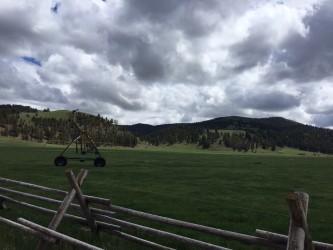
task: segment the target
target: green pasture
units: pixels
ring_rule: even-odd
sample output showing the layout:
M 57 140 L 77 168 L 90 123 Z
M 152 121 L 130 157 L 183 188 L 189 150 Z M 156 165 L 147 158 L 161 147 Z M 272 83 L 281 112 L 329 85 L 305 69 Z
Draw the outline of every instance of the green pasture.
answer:
M 308 219 L 311 234 L 314 240 L 333 244 L 333 181 L 333 157 L 329 156 L 300 155 L 297 151 L 286 150 L 279 153 L 241 153 L 195 150 L 188 150 L 180 148 L 145 149 L 104 148 L 100 149 L 107 161 L 107 166 L 103 168 L 94 168 L 92 162 L 84 162 L 70 161 L 66 167 L 56 167 L 52 164 L 54 158 L 64 147 L 8 139 L 0 137 L 0 176 L 3 177 L 59 189 L 67 190 L 69 186 L 64 171 L 69 167 L 76 174 L 83 168 L 88 169 L 89 173 L 82 187 L 83 192 L 88 195 L 110 198 L 113 204 L 137 210 L 241 233 L 254 235 L 256 228 L 283 234 L 288 234 L 289 218 L 285 197 L 288 192 L 298 191 L 307 192 L 310 196 Z M 58 231 L 106 249 L 146 249 L 137 245 L 103 233 L 96 239 L 88 229 L 64 219 Z M 151 222 L 120 214 L 116 214 L 119 218 L 198 239 L 234 249 L 265 249 L 260 247 L 247 246 L 236 242 L 204 234 Z M 0 224 L 0 249 L 34 249 L 38 241 L 5 225 Z M 51 217 L 8 204 L 8 210 L 0 210 L 0 216 L 14 220 L 20 217 L 48 226 Z M 178 249 L 193 249 L 176 242 L 129 231 L 126 232 Z M 49 249 L 75 249 L 68 246 L 61 245 Z M 23 187 L 10 186 L 16 189 L 31 191 Z M 37 204 L 32 199 L 30 203 Z M 49 207 L 56 210 L 56 206 Z

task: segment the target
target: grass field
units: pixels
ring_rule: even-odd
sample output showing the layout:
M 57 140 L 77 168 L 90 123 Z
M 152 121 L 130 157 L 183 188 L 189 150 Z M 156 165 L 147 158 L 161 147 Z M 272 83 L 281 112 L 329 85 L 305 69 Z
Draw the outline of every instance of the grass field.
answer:
M 88 169 L 89 173 L 82 187 L 83 193 L 111 199 L 113 204 L 160 215 L 237 232 L 254 235 L 255 228 L 284 234 L 288 234 L 289 218 L 285 197 L 288 192 L 297 191 L 307 192 L 310 196 L 308 219 L 311 233 L 314 240 L 333 243 L 333 181 L 333 157 L 325 156 L 300 155 L 296 152 L 286 150 L 281 153 L 262 154 L 188 150 L 176 148 L 170 149 L 107 149 L 100 149 L 107 161 L 106 168 L 94 168 L 92 162 L 70 162 L 65 168 L 71 168 L 76 175 L 82 167 Z M 63 147 L 0 138 L 0 176 L 64 190 L 69 187 L 63 168 L 53 166 L 53 160 Z M 102 233 L 98 240 L 88 231 L 75 224 L 63 221 L 58 231 L 66 233 L 72 236 L 107 249 L 141 249 L 136 245 Z M 117 216 L 130 221 L 139 222 L 161 229 L 167 229 L 176 233 L 235 249 L 264 249 L 257 247 L 252 247 L 194 232 L 145 221 L 119 214 Z M 0 223 L 0 249 L 34 249 L 38 242 Z M 0 210 L 0 216 L 16 220 L 19 216 L 47 226 L 51 218 L 8 204 L 9 210 Z M 138 236 L 153 240 L 178 249 L 192 249 L 181 244 L 138 234 Z

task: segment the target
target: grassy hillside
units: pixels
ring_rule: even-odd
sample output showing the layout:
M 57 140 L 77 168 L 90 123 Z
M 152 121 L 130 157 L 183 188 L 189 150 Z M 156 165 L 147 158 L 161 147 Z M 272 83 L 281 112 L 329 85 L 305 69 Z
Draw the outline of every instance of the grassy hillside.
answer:
M 310 197 L 308 220 L 312 236 L 314 240 L 332 243 L 333 221 L 333 187 L 331 181 L 333 174 L 333 158 L 326 156 L 316 157 L 299 155 L 287 150 L 281 154 L 273 154 L 263 153 L 251 154 L 196 150 L 162 149 L 158 147 L 146 149 L 100 149 L 108 163 L 105 168 L 94 168 L 91 162 L 70 161 L 67 167 L 77 174 L 82 167 L 89 170 L 88 176 L 82 187 L 84 193 L 112 199 L 113 204 L 160 215 L 252 235 L 257 228 L 284 234 L 288 233 L 289 217 L 284 195 L 292 191 L 301 191 L 309 193 Z M 0 136 L 0 148 L 2 155 L 0 162 L 0 176 L 65 190 L 69 187 L 64 173 L 65 169 L 53 166 L 53 160 L 62 148 L 50 145 L 4 139 Z M 63 221 L 59 231 L 106 249 L 145 249 L 103 233 L 96 240 L 89 231 L 75 224 Z M 179 234 L 210 242 L 234 249 L 264 249 L 257 247 L 252 247 L 203 234 L 149 222 L 117 213 L 117 217 L 161 229 L 166 229 Z M 35 249 L 36 242 L 0 223 L 0 249 Z M 43 215 L 8 204 L 9 210 L 0 210 L 0 216 L 15 220 L 21 217 L 47 225 L 51 218 Z M 181 244 L 142 234 L 137 235 L 179 249 L 190 249 Z M 127 233 L 134 233 L 128 229 Z M 73 249 L 64 247 L 60 249 Z
M 46 112 L 42 111 L 32 112 L 20 112 L 19 114 L 19 118 L 22 122 L 20 123 L 32 125 L 35 123 L 31 120 L 38 118 L 45 119 L 54 119 L 58 120 L 63 119 L 61 120 L 67 121 L 69 117 L 70 113 L 68 110 L 60 110 L 56 111 L 50 111 Z
M 30 121 L 32 117 L 49 118 L 62 119 L 67 120 L 71 112 L 67 110 L 58 110 L 56 111 L 47 111 L 49 112 L 38 111 L 34 113 L 28 112 L 21 112 L 19 117 L 27 122 Z
M 97 145 L 122 146 L 134 147 L 137 143 L 137 138 L 127 131 L 125 131 L 117 126 L 117 121 L 112 119 L 105 118 L 98 115 L 96 116 L 82 112 L 62 110 L 54 111 L 45 110 L 41 111 L 18 105 L 0 105 L 0 135 L 30 141 L 47 142 L 51 144 L 67 144 L 73 139 L 77 138 L 82 131 L 82 129 L 88 134 Z M 73 115 L 74 119 L 67 119 Z

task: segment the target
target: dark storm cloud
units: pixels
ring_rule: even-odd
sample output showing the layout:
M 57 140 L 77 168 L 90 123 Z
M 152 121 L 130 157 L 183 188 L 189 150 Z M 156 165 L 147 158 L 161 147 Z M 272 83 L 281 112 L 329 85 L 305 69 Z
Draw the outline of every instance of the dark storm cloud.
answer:
M 262 93 L 258 92 L 254 93 L 248 92 L 244 95 L 240 96 L 232 96 L 235 102 L 239 103 L 240 107 L 250 109 L 260 110 L 267 111 L 280 111 L 287 110 L 294 107 L 298 107 L 300 104 L 300 100 L 296 97 L 292 95 L 282 92 L 278 91 L 274 91 L 268 92 L 263 91 Z
M 121 17 L 121 21 L 136 21 L 145 18 L 152 20 L 150 21 L 161 22 L 168 21 L 167 17 L 171 17 L 174 12 L 181 6 L 178 0 L 159 1 L 151 0 L 143 0 L 139 1 L 135 0 L 129 0 L 125 2 L 125 11 Z
M 205 1 L 164 1 L 144 0 L 142 1 L 126 1 L 124 9 L 117 22 L 125 27 L 132 22 L 139 26 L 143 25 L 142 32 L 131 32 L 130 28 L 119 31 L 110 31 L 108 37 L 108 57 L 110 62 L 114 64 L 120 63 L 124 68 L 131 69 L 138 79 L 145 82 L 162 81 L 172 78 L 172 74 L 177 74 L 175 69 L 178 67 L 191 70 L 196 63 L 192 63 L 188 66 L 181 62 L 181 58 L 173 59 L 179 57 L 175 51 L 175 43 L 179 39 L 174 37 L 172 32 L 177 31 L 183 32 L 188 38 L 202 36 L 213 31 L 212 25 L 206 24 L 205 20 L 196 14 L 196 11 L 206 10 L 214 7 L 216 1 L 212 1 L 212 6 L 203 3 Z M 193 75 L 191 72 L 183 71 L 182 75 Z M 183 80 L 190 79 L 193 77 L 180 77 Z M 174 60 L 181 65 L 175 67 Z M 149 26 L 145 28 L 145 22 L 149 22 Z M 155 39 L 150 39 L 151 35 Z M 197 71 L 201 72 L 203 70 L 199 69 Z
M 159 79 L 163 79 L 164 77 L 163 55 L 155 49 L 153 45 L 144 37 L 130 35 L 126 33 L 120 32 L 111 32 L 108 37 L 109 45 L 108 57 L 110 62 L 114 64 L 121 64 L 125 68 L 129 70 L 133 70 L 136 76 L 139 80 L 146 81 L 153 81 Z
M 118 31 L 113 31 L 109 33 L 108 38 L 108 59 L 110 63 L 115 64 L 120 63 L 127 70 L 130 66 L 130 62 L 133 58 L 133 54 L 137 54 L 137 44 L 142 42 L 140 38 L 141 37 L 136 37 L 133 35 L 127 34 L 126 32 Z
M 248 69 L 250 69 L 258 65 L 262 65 L 267 63 L 272 51 L 272 47 L 266 42 L 268 35 L 262 30 L 251 30 L 249 36 L 243 41 L 234 45 L 230 49 L 231 57 L 236 59 L 238 61 L 236 65 L 233 70 L 237 72 L 243 72 Z
M 333 75 L 333 34 L 332 30 L 333 24 L 333 1 L 327 1 L 323 4 L 318 6 L 318 8 L 314 15 L 309 15 L 304 21 L 310 32 L 304 37 L 298 34 L 293 34 L 280 46 L 280 50 L 275 53 L 272 68 L 267 77 L 267 81 L 274 81 L 288 78 L 303 83 L 301 82 L 319 81 Z
M 216 0 L 181 0 L 183 1 L 175 0 L 162 1 L 150 0 L 127 0 L 125 3 L 125 10 L 120 17 L 120 22 L 134 22 L 146 20 L 154 24 L 161 24 L 164 29 L 175 29 L 180 30 L 190 38 L 200 37 L 209 33 L 213 30 L 217 21 L 212 23 L 207 22 L 208 16 L 215 14 L 221 17 L 232 12 L 234 13 L 249 5 L 243 1 L 233 0 L 235 1 L 225 0 L 223 2 Z M 200 13 L 204 13 L 204 15 L 200 15 Z
M 147 81 L 152 81 L 160 79 L 163 79 L 165 74 L 164 70 L 163 61 L 163 56 L 155 51 L 153 47 L 148 44 L 143 42 L 138 44 L 132 58 L 130 62 L 131 66 L 133 69 L 135 74 L 140 80 Z
M 324 115 L 328 115 L 333 114 L 333 106 L 329 104 L 325 104 L 327 105 L 324 105 L 320 107 L 313 106 L 309 106 L 306 110 L 306 112 L 312 115 L 320 115 L 320 116 Z
M 2 8 L 0 3 L 0 54 L 5 56 L 15 54 L 17 55 L 17 49 L 20 48 L 20 50 L 25 49 L 29 49 L 35 46 L 40 46 L 42 42 L 42 38 L 37 29 L 34 29 L 36 25 L 37 21 L 35 17 L 30 13 L 34 13 L 35 10 L 33 5 L 29 5 L 25 6 L 23 5 L 18 8 L 11 8 L 8 10 Z
M 116 22 L 124 28 L 120 30 L 111 30 L 108 34 L 108 59 L 113 64 L 121 64 L 124 68 L 133 70 L 133 72 L 140 81 L 147 82 L 169 82 L 174 81 L 178 82 L 203 83 L 209 75 L 203 73 L 202 66 L 195 62 L 185 62 L 176 50 L 176 45 L 180 38 L 174 35 L 183 36 L 189 40 L 203 37 L 214 31 L 217 21 L 207 21 L 207 15 L 216 14 L 218 5 L 216 1 L 207 2 L 202 0 L 188 0 L 180 1 L 176 0 L 166 1 L 145 0 L 141 1 L 130 0 L 124 2 L 125 4 Z M 192 48 L 196 52 L 196 46 L 202 46 L 198 44 Z M 138 27 L 133 33 L 133 26 Z M 194 80 L 199 75 L 200 79 Z M 193 72 L 194 66 L 196 72 Z

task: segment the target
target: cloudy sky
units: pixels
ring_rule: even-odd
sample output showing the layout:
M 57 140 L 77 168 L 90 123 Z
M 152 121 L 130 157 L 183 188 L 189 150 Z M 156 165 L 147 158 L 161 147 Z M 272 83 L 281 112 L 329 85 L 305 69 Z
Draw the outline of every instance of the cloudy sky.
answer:
M 154 124 L 201 121 L 217 117 L 234 115 L 250 117 L 263 117 L 280 116 L 300 122 L 317 126 L 333 128 L 333 0 L 290 0 L 280 1 L 258 0 L 44 0 L 0 0 L 0 104 L 20 104 L 40 108 L 79 110 L 115 119 L 121 124 L 149 123 Z

